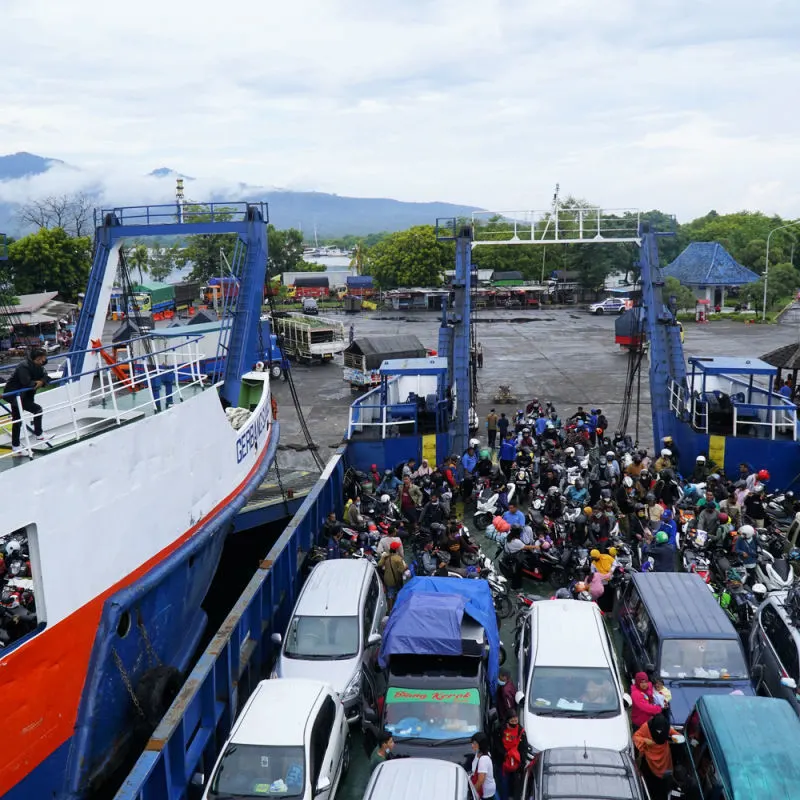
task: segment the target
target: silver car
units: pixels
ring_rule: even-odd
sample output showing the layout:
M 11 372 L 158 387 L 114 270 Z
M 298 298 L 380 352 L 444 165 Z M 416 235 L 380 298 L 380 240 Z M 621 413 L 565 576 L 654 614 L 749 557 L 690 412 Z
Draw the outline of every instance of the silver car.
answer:
M 279 678 L 304 678 L 326 681 L 338 693 L 344 706 L 348 723 L 356 722 L 360 717 L 363 670 L 374 668 L 381 638 L 379 631 L 387 606 L 384 588 L 374 565 L 365 559 L 336 559 L 318 564 L 311 572 L 295 605 L 285 636 L 275 632 L 272 637 L 273 642 L 281 647 L 272 676 Z
M 800 716 L 800 637 L 800 588 L 796 587 L 786 592 L 778 592 L 766 598 L 759 608 L 749 636 L 749 645 L 751 664 L 751 672 L 756 689 L 759 693 L 788 700 Z

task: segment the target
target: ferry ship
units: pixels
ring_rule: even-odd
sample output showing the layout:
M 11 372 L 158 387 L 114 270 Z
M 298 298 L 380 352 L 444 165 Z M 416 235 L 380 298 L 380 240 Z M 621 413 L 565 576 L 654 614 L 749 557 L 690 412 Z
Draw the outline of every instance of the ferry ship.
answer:
M 0 448 L 0 538 L 24 543 L 31 564 L 24 578 L 34 619 L 24 636 L 11 635 L 0 652 L 0 692 L 6 700 L 4 714 L 7 743 L 0 756 L 0 796 L 10 799 L 83 798 L 119 764 L 136 729 L 158 721 L 180 687 L 207 622 L 201 604 L 214 575 L 232 519 L 264 477 L 275 455 L 279 434 L 270 394 L 269 372 L 257 361 L 267 254 L 267 212 L 264 204 L 209 205 L 200 219 L 185 222 L 180 206 L 104 210 L 97 222 L 96 253 L 73 343 L 58 371 L 64 376 L 36 394 L 50 441 L 36 441 L 26 412 L 21 434 L 25 456 L 9 452 L 9 424 L 4 424 Z M 232 233 L 238 235 L 235 262 L 242 285 L 227 340 L 224 379 L 214 385 L 201 371 L 200 337 L 175 344 L 155 344 L 149 336 L 118 343 L 115 358 L 101 348 L 106 309 L 126 241 L 144 236 Z M 5 404 L 19 402 L 19 396 L 5 396 Z

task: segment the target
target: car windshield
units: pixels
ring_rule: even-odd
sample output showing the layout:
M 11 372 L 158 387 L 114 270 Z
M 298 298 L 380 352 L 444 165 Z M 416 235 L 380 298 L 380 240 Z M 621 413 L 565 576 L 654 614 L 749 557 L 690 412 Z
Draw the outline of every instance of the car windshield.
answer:
M 359 651 L 359 631 L 358 616 L 337 617 L 296 616 L 291 620 L 287 634 L 284 655 L 289 658 L 304 659 L 335 660 L 355 657 Z
M 749 676 L 738 640 L 667 639 L 662 645 L 660 676 L 663 678 L 718 680 L 745 679 Z
M 266 796 L 279 795 L 283 797 L 296 797 L 305 795 L 305 762 L 303 747 L 258 746 L 254 745 L 230 744 L 226 750 L 212 779 L 208 798 L 262 798 Z
M 543 716 L 585 717 L 612 716 L 620 713 L 619 693 L 610 668 L 599 668 L 545 667 L 541 666 L 534 669 L 529 692 L 529 708 L 532 713 Z
M 467 739 L 481 730 L 481 714 L 480 695 L 478 689 L 411 689 L 389 688 L 386 695 L 385 708 L 385 727 L 396 740 L 422 738 L 440 740 Z

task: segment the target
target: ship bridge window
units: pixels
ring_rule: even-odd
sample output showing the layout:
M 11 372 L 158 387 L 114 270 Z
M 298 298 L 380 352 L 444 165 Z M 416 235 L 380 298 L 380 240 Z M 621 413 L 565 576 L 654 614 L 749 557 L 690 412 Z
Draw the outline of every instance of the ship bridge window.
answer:
M 0 617 L 0 650 L 5 650 L 44 627 L 45 621 L 38 540 L 35 523 L 10 531 L 0 531 Z

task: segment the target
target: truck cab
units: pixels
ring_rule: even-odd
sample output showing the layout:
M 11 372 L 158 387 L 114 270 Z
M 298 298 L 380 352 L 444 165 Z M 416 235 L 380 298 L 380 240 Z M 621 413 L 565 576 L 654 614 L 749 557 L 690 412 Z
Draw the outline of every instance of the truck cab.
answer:
M 363 696 L 362 721 L 366 745 L 371 748 L 381 730 L 391 731 L 395 742 L 394 755 L 435 758 L 468 767 L 472 759 L 471 738 L 475 733 L 490 730 L 496 718 L 492 687 L 496 682 L 498 668 L 496 619 L 491 611 L 492 632 L 485 629 L 486 616 L 474 607 L 469 611 L 467 599 L 458 594 L 417 591 L 413 590 L 403 601 L 402 592 L 385 628 L 378 671 L 365 677 Z M 491 603 L 490 587 L 482 581 L 456 581 L 446 578 L 414 578 L 403 591 L 416 582 L 444 582 L 444 588 L 468 584 L 487 591 Z M 482 617 L 481 622 L 470 614 Z

